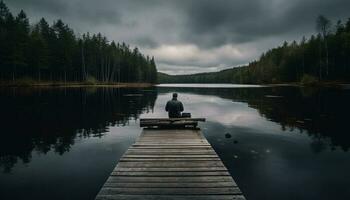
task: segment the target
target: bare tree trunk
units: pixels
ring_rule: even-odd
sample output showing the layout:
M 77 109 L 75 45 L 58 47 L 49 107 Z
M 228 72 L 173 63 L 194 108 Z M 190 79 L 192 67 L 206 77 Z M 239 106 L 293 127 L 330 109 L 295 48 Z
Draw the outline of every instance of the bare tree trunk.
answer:
M 107 64 L 107 57 L 104 57 L 103 70 L 103 75 L 102 73 L 103 77 L 104 82 L 106 82 L 106 78 Z
M 109 82 L 110 81 L 111 82 L 115 82 L 114 76 L 115 74 L 115 70 L 116 66 L 115 61 L 112 66 L 112 68 L 110 78 Z
M 320 82 L 322 79 L 322 57 L 321 52 L 322 54 L 321 49 L 321 45 L 320 43 L 319 52 L 319 78 Z
M 100 71 L 101 81 L 104 82 L 104 75 L 103 70 L 104 60 L 102 56 L 101 58 L 100 67 Z
M 110 82 L 111 68 L 110 70 L 111 60 L 109 56 L 108 60 L 107 71 L 107 75 L 106 73 L 107 77 L 106 75 L 107 81 L 108 82 Z
M 120 71 L 120 66 L 118 66 L 118 81 L 117 81 L 119 85 L 120 81 L 120 73 L 121 69 Z
M 84 51 L 84 45 L 82 41 L 81 55 L 82 53 L 81 57 L 82 55 L 82 81 L 86 81 L 87 77 L 86 72 L 85 60 Z

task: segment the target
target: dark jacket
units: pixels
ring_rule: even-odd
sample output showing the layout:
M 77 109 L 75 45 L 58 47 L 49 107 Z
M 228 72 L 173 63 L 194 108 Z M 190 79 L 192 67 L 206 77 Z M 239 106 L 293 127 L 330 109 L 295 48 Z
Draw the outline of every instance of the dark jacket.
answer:
M 165 110 L 168 112 L 169 118 L 180 118 L 181 116 L 181 112 L 184 110 L 182 102 L 178 101 L 178 100 L 173 98 L 173 99 L 168 101 L 166 105 Z

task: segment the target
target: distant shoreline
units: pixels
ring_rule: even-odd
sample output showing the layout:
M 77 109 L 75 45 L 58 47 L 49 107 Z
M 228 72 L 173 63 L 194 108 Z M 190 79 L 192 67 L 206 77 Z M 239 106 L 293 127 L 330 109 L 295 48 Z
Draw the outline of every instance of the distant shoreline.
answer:
M 185 84 L 192 85 L 190 84 L 209 85 L 214 84 L 243 85 L 247 85 L 247 86 L 251 85 L 273 87 L 285 86 L 304 87 L 316 87 L 314 88 L 323 87 L 334 87 L 338 88 L 345 87 L 350 87 L 350 83 L 342 82 L 318 82 L 313 84 L 289 83 L 262 84 L 247 84 L 225 83 L 96 83 L 74 82 L 43 82 L 23 83 L 19 82 L 11 83 L 0 82 L 0 88 L 9 87 L 57 87 L 68 88 L 91 87 L 100 87 L 123 88 L 137 88 L 150 87 L 160 85 L 172 85 L 181 84 L 179 85 Z
M 322 82 L 316 82 L 308 84 L 304 84 L 299 82 L 287 83 L 282 83 L 270 84 L 266 84 L 264 85 L 273 86 L 289 86 L 306 87 L 338 87 L 349 86 L 350 84 L 350 83 L 346 82 L 328 81 Z
M 6 83 L 0 82 L 0 87 L 67 87 L 71 88 L 80 87 L 103 87 L 124 88 L 134 88 L 147 87 L 151 87 L 155 85 L 156 84 L 148 83 L 97 83 L 91 84 L 93 83 L 75 82 L 45 82 L 25 83 L 20 83 L 16 82 L 12 83 Z
M 236 85 L 245 85 L 250 86 L 248 85 L 255 86 L 287 86 L 306 87 L 332 87 L 345 86 L 349 86 L 350 84 L 349 82 L 336 82 L 332 81 L 334 82 L 318 82 L 310 84 L 303 84 L 298 82 L 282 83 L 202 83 L 192 82 L 194 83 L 186 82 L 177 82 L 179 83 L 171 82 L 166 82 L 158 83 L 158 85 L 162 85 L 181 84 L 179 85 L 186 84 L 198 84 L 198 85 L 202 84 L 217 85 L 215 84 L 221 85 L 219 84 Z

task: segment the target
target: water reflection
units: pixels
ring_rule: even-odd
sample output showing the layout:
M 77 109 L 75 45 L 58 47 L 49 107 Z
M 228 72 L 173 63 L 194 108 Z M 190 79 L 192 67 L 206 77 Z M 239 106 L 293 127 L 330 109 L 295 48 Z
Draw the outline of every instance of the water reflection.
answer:
M 110 126 L 123 126 L 133 119 L 137 119 L 141 113 L 147 112 L 153 108 L 157 95 L 156 90 L 129 89 L 97 88 L 58 88 L 54 89 L 42 88 L 33 89 L 25 88 L 19 89 L 0 89 L 1 130 L 0 151 L 0 166 L 6 172 L 10 172 L 12 167 L 20 160 L 24 163 L 29 163 L 31 159 L 31 155 L 34 150 L 45 154 L 52 150 L 58 154 L 61 155 L 70 150 L 76 138 L 93 137 L 100 137 L 107 132 Z
M 248 199 L 330 199 L 336 195 L 338 199 L 349 199 L 346 186 L 350 184 L 346 176 L 350 166 L 349 151 L 348 121 L 350 90 L 326 89 L 312 89 L 287 87 L 235 88 L 173 88 L 161 87 L 144 89 L 87 88 L 25 89 L 0 89 L 1 128 L 0 133 L 0 169 L 5 173 L 0 173 L 0 196 L 6 199 L 93 199 L 108 176 L 118 160 L 137 137 L 140 132 L 137 119 L 141 117 L 167 117 L 163 107 L 173 92 L 178 92 L 187 112 L 191 112 L 193 117 L 206 117 L 208 122 L 201 124 L 202 130 L 238 183 Z
M 108 131 L 108 127 L 113 126 L 125 125 L 132 119 L 137 119 L 141 113 L 148 112 L 153 109 L 157 96 L 157 89 L 133 89 L 94 88 L 20 89 L 0 89 L 1 126 L 0 155 L 0 165 L 7 173 L 20 160 L 25 163 L 29 163 L 33 149 L 45 154 L 51 150 L 59 154 L 67 152 L 73 144 L 76 137 L 100 137 Z M 187 106 L 194 102 L 199 110 L 189 110 L 195 115 L 200 115 L 222 124 L 231 125 L 236 123 L 242 126 L 257 126 L 255 113 L 248 115 L 241 104 L 228 112 L 226 106 L 232 107 L 236 105 L 225 105 L 217 107 L 211 113 L 201 113 L 203 108 L 209 109 L 210 101 L 217 103 L 220 99 L 212 99 L 208 96 L 218 97 L 236 102 L 246 102 L 248 106 L 257 110 L 261 116 L 280 125 L 282 130 L 297 131 L 309 135 L 314 139 L 310 145 L 316 154 L 330 147 L 332 150 L 339 146 L 346 152 L 350 146 L 349 141 L 350 137 L 347 133 L 350 95 L 348 91 L 331 89 L 321 89 L 286 87 L 247 88 L 217 88 L 213 89 L 203 88 L 172 88 L 160 87 L 158 91 L 160 95 L 169 93 L 174 90 L 178 92 L 199 97 L 190 96 L 184 99 Z M 160 114 L 166 116 L 160 107 Z M 250 117 L 255 119 L 246 119 Z
M 176 91 L 189 94 L 195 94 L 211 96 L 217 96 L 224 99 L 231 99 L 234 103 L 243 102 L 247 103 L 249 107 L 256 109 L 263 118 L 280 124 L 282 130 L 292 131 L 296 130 L 301 133 L 305 133 L 309 135 L 313 138 L 312 147 L 316 152 L 320 152 L 328 146 L 332 149 L 340 146 L 344 151 L 348 151 L 350 146 L 348 131 L 348 116 L 350 112 L 350 92 L 346 90 L 325 88 L 324 89 L 289 87 L 267 87 L 263 88 L 241 88 L 231 89 L 219 88 L 215 89 L 199 88 L 176 88 Z M 257 117 L 253 115 L 242 115 L 247 110 L 242 110 L 243 106 L 238 106 L 230 112 L 225 112 L 225 107 L 221 111 L 215 110 L 216 114 L 214 121 L 226 124 L 233 124 L 233 120 L 239 120 L 238 117 Z M 254 119 L 240 119 L 240 127 L 250 122 L 254 122 L 248 126 L 256 126 Z M 166 93 L 170 89 L 159 88 L 159 93 Z M 231 107 L 235 105 L 228 105 Z

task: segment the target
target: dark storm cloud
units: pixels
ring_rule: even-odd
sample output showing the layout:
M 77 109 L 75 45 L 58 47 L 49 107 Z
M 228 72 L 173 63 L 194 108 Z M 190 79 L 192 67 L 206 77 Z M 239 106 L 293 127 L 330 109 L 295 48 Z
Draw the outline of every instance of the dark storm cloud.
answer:
M 82 24 L 99 25 L 103 24 L 118 25 L 121 23 L 126 27 L 130 26 L 140 26 L 141 23 L 145 23 L 153 27 L 154 34 L 137 38 L 129 38 L 133 41 L 138 42 L 142 45 L 153 47 L 155 45 L 166 42 L 167 38 L 159 37 L 162 33 L 167 34 L 166 30 L 175 31 L 177 34 L 176 41 L 170 40 L 172 42 L 192 43 L 200 46 L 211 47 L 215 47 L 229 43 L 241 43 L 253 41 L 262 38 L 282 35 L 298 31 L 304 33 L 308 33 L 314 29 L 314 22 L 317 15 L 322 14 L 335 18 L 345 18 L 350 8 L 350 1 L 346 0 L 295 0 L 291 1 L 285 0 L 257 0 L 253 1 L 241 0 L 172 0 L 126 0 L 122 1 L 114 0 L 102 0 L 100 1 L 90 0 L 12 0 L 8 3 L 16 8 L 23 8 L 30 11 L 35 15 L 43 13 L 49 13 L 60 18 L 64 17 L 73 20 L 80 20 Z M 176 24 L 172 23 L 169 19 L 163 19 L 163 15 L 168 15 L 170 13 L 178 14 L 178 18 L 183 22 Z M 153 12 L 153 18 L 148 18 L 149 11 Z M 156 23 L 147 21 L 157 19 Z M 163 41 L 157 41 L 158 38 Z
M 111 40 L 122 41 L 141 48 L 141 51 L 155 56 L 159 70 L 174 73 L 181 73 L 187 70 L 192 72 L 196 71 L 200 72 L 221 69 L 223 65 L 229 67 L 247 63 L 252 60 L 257 59 L 261 53 L 285 41 L 300 40 L 302 36 L 309 36 L 315 32 L 315 19 L 320 13 L 334 21 L 350 17 L 350 0 L 344 0 L 97 0 L 5 0 L 11 9 L 16 12 L 23 8 L 34 22 L 44 16 L 50 21 L 61 18 L 79 33 L 88 32 L 96 33 L 100 32 L 104 34 Z
M 137 38 L 135 41 L 135 43 L 141 46 L 149 48 L 154 48 L 158 46 L 159 44 L 154 40 L 149 37 L 139 37 L 141 38 Z
M 25 9 L 25 10 L 36 7 L 35 8 L 37 9 L 37 12 L 50 12 L 58 14 L 64 14 L 66 9 L 68 8 L 68 6 L 67 2 L 58 0 L 11 0 L 9 1 L 5 1 L 7 4 L 18 9 Z
M 258 0 L 254 1 L 236 0 L 227 1 L 223 0 L 202 0 L 200 1 L 189 1 L 189 3 L 185 8 L 187 11 L 187 28 L 183 35 L 186 40 L 192 42 L 209 47 L 216 46 L 228 43 L 240 43 L 253 41 L 262 38 L 276 36 L 298 31 L 302 33 L 306 33 L 313 31 L 315 18 L 320 14 L 337 19 L 340 18 L 349 17 L 350 1 L 344 0 L 327 1 L 325 0 L 298 0 L 294 1 L 280 0 Z
M 62 19 L 62 18 L 74 21 L 77 20 L 81 20 L 82 24 L 88 22 L 89 25 L 95 25 L 101 23 L 116 24 L 120 22 L 120 18 L 119 14 L 116 9 L 97 3 L 100 1 L 86 0 L 27 0 L 11 0 L 7 3 L 11 6 L 9 7 L 14 7 L 16 10 L 23 9 L 36 19 L 42 17 L 47 17 L 55 19 Z

